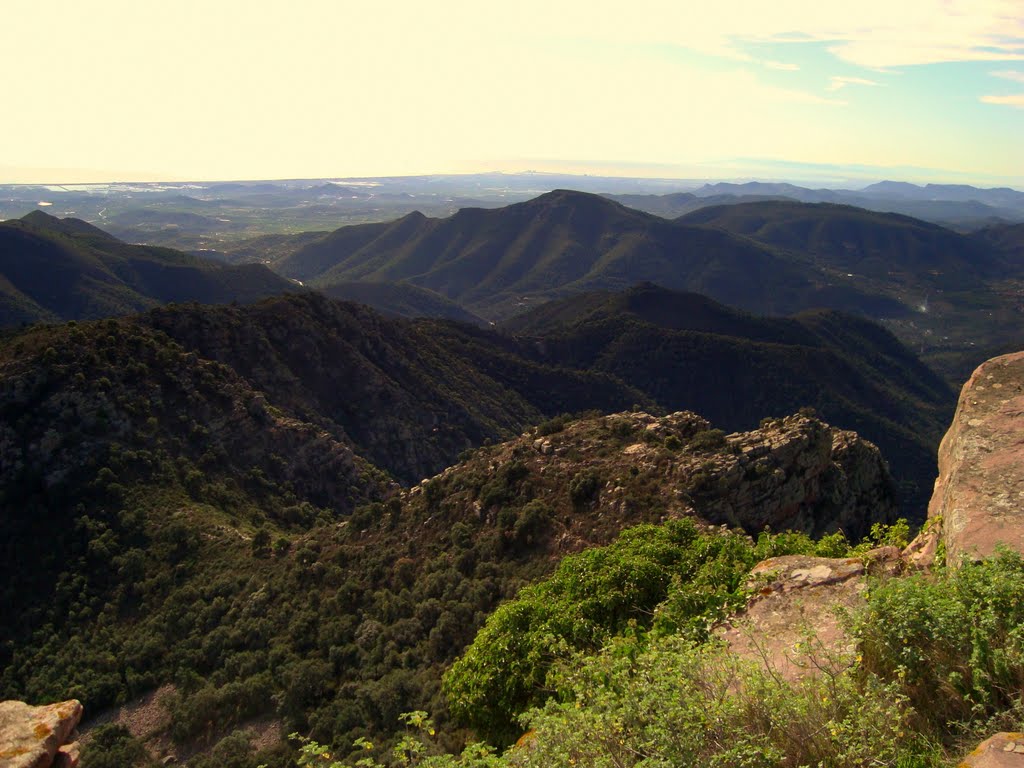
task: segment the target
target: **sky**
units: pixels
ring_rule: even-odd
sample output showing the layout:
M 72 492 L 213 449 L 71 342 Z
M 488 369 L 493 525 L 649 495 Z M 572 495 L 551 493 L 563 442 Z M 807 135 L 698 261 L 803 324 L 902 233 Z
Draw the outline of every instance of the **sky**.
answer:
M 840 185 L 881 178 L 1024 188 L 1024 0 L 629 0 L 358 0 L 0 0 L 3 109 L 0 113 L 0 183 L 304 178 L 533 171 L 691 179 L 784 179 Z

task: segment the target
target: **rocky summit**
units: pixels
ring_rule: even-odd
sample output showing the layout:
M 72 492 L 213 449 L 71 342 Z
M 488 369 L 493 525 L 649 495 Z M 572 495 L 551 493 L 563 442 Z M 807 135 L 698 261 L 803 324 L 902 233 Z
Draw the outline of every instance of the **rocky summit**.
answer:
M 548 534 L 557 552 L 574 551 L 582 546 L 604 543 L 629 524 L 690 515 L 712 524 L 741 528 L 747 532 L 797 530 L 816 535 L 842 530 L 852 541 L 865 535 L 873 524 L 891 522 L 896 518 L 895 489 L 882 455 L 871 442 L 802 413 L 766 421 L 756 430 L 726 434 L 695 414 L 683 411 L 659 417 L 641 411 L 578 419 L 547 435 L 529 434 L 482 452 L 411 489 L 406 496 L 413 504 L 419 496 L 445 496 L 444 510 L 454 510 L 463 519 L 494 516 L 488 494 L 472 490 L 496 482 L 514 465 L 537 498 L 565 513 L 556 515 Z

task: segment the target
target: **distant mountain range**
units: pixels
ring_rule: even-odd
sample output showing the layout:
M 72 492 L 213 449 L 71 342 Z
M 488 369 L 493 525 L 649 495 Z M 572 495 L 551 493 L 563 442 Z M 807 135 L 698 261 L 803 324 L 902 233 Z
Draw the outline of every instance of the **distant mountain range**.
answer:
M 172 301 L 243 302 L 303 288 L 369 304 L 390 315 L 443 317 L 472 323 L 501 322 L 549 301 L 592 291 L 620 291 L 641 282 L 705 295 L 722 303 L 759 314 L 781 315 L 821 308 L 851 312 L 883 322 L 953 383 L 962 381 L 973 366 L 999 349 L 1024 343 L 1020 320 L 1024 282 L 1020 225 L 999 224 L 966 235 L 910 217 L 832 203 L 804 203 L 777 199 L 705 207 L 673 220 L 632 209 L 598 195 L 560 189 L 531 200 L 494 209 L 466 208 L 447 218 L 431 218 L 415 212 L 396 220 L 288 235 L 268 235 L 234 244 L 224 243 L 216 254 L 236 266 L 161 248 L 128 245 L 82 221 L 37 213 L 0 225 L 0 324 L 95 317 L 140 310 Z
M 677 219 L 682 224 L 710 226 L 806 257 L 814 265 L 830 273 L 853 276 L 870 282 L 875 290 L 891 293 L 894 286 L 910 291 L 956 290 L 979 285 L 985 280 L 1005 276 L 1013 267 L 982 239 L 962 235 L 936 225 L 898 214 L 883 214 L 847 205 L 798 203 L 790 201 L 767 201 L 706 207 Z
M 126 241 L 166 246 L 209 254 L 239 241 L 264 235 L 333 230 L 340 226 L 393 220 L 417 210 L 431 217 L 444 218 L 463 208 L 498 208 L 562 188 L 607 195 L 627 206 L 673 219 L 705 206 L 784 198 L 804 202 L 829 202 L 909 215 L 966 232 L 995 224 L 1024 222 L 1024 193 L 1007 188 L 987 189 L 962 185 L 918 185 L 886 181 L 860 189 L 827 189 L 772 182 L 738 183 L 672 179 L 649 179 L 534 173 L 513 174 L 487 173 L 467 175 L 229 182 L 144 183 L 76 185 L 0 185 L 0 220 L 20 217 L 42 206 L 53 215 L 83 219 Z
M 624 204 L 668 218 L 675 218 L 711 205 L 732 204 L 772 199 L 812 203 L 830 203 L 848 205 L 881 212 L 899 213 L 932 222 L 970 230 L 996 223 L 1024 222 L 1024 192 L 1006 188 L 984 189 L 966 185 L 943 185 L 931 184 L 920 186 L 903 182 L 882 181 L 859 190 L 833 189 L 813 189 L 786 183 L 768 183 L 762 182 L 706 184 L 688 193 L 673 193 L 665 195 L 607 194 L 608 197 Z
M 529 201 L 495 209 L 464 209 L 447 219 L 431 219 L 415 213 L 393 222 L 344 227 L 320 239 L 295 248 L 283 247 L 284 256 L 268 263 L 278 273 L 323 290 L 338 281 L 408 282 L 435 291 L 489 320 L 501 320 L 544 300 L 595 289 L 622 289 L 644 280 L 670 288 L 699 292 L 735 306 L 762 313 L 786 313 L 820 305 L 881 316 L 907 313 L 901 302 L 832 278 L 812 264 L 800 263 L 748 238 L 737 237 L 715 228 L 690 226 L 630 209 L 595 195 L 559 189 Z
M 436 293 L 486 319 L 500 322 L 551 299 L 594 290 L 620 290 L 645 280 L 672 289 L 701 293 L 729 305 L 758 313 L 785 314 L 821 307 L 850 311 L 883 321 L 953 382 L 962 381 L 979 362 L 1007 345 L 1024 344 L 1020 321 L 1024 263 L 1020 256 L 1019 225 L 998 224 L 967 235 L 901 214 L 878 212 L 836 203 L 804 203 L 780 199 L 707 206 L 672 220 L 624 207 L 597 195 L 561 190 L 498 209 L 465 209 L 443 220 L 414 213 L 395 221 L 344 227 L 332 233 L 266 237 L 226 249 L 233 258 L 258 258 L 273 269 L 315 288 L 328 289 L 334 282 L 405 282 Z

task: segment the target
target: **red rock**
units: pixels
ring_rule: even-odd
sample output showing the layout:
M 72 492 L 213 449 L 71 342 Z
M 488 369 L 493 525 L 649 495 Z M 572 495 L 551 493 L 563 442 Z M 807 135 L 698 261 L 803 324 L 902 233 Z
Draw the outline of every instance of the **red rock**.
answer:
M 1024 768 L 1024 734 L 1001 732 L 984 741 L 961 762 L 958 768 Z
M 1024 553 L 1024 351 L 991 359 L 977 368 L 962 390 L 954 420 L 939 449 L 939 473 L 927 516 L 941 526 L 948 562 L 955 566 L 962 557 L 988 557 L 1001 545 Z
M 54 765 L 59 749 L 69 740 L 82 716 L 82 705 L 76 699 L 49 705 L 34 706 L 18 701 L 0 701 L 0 768 L 49 768 Z M 77 763 L 63 764 L 73 766 Z
M 751 586 L 755 591 L 744 612 L 718 628 L 717 634 L 737 656 L 758 662 L 784 679 L 795 680 L 823 669 L 836 669 L 852 662 L 855 651 L 853 640 L 845 633 L 838 611 L 854 609 L 864 604 L 865 573 L 893 575 L 901 568 L 900 551 L 895 547 L 882 547 L 856 558 L 826 558 L 797 555 L 772 558 L 757 564 L 751 572 Z

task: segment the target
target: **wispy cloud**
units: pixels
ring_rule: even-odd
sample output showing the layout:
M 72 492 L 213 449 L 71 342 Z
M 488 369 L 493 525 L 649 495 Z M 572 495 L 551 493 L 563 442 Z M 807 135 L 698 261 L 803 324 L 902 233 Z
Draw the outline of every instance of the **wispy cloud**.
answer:
M 1024 71 L 1004 70 L 1002 71 L 996 71 L 990 73 L 992 76 L 1017 82 L 1024 83 Z
M 1019 0 L 862 0 L 854 4 L 834 2 L 809 3 L 805 0 L 723 0 L 714 8 L 670 0 L 633 0 L 634 12 L 627 17 L 616 13 L 580 13 L 577 3 L 543 3 L 543 16 L 551 27 L 574 29 L 580 37 L 641 43 L 665 43 L 724 58 L 746 60 L 749 43 L 828 43 L 828 50 L 842 61 L 873 70 L 938 63 L 981 61 L 1024 61 L 1024 17 Z M 519 0 L 530 7 L 541 0 Z
M 784 71 L 796 71 L 800 69 L 799 65 L 792 63 L 783 62 L 771 60 L 762 62 L 765 67 L 772 69 Z
M 856 77 L 838 76 L 834 76 L 830 78 L 830 83 L 826 90 L 833 92 L 842 89 L 848 85 L 855 85 L 876 87 L 880 85 L 878 82 L 864 78 Z
M 1014 108 L 1024 109 L 1024 93 L 1019 94 L 1003 95 L 985 95 L 980 98 L 981 102 L 989 104 L 1016 107 Z

